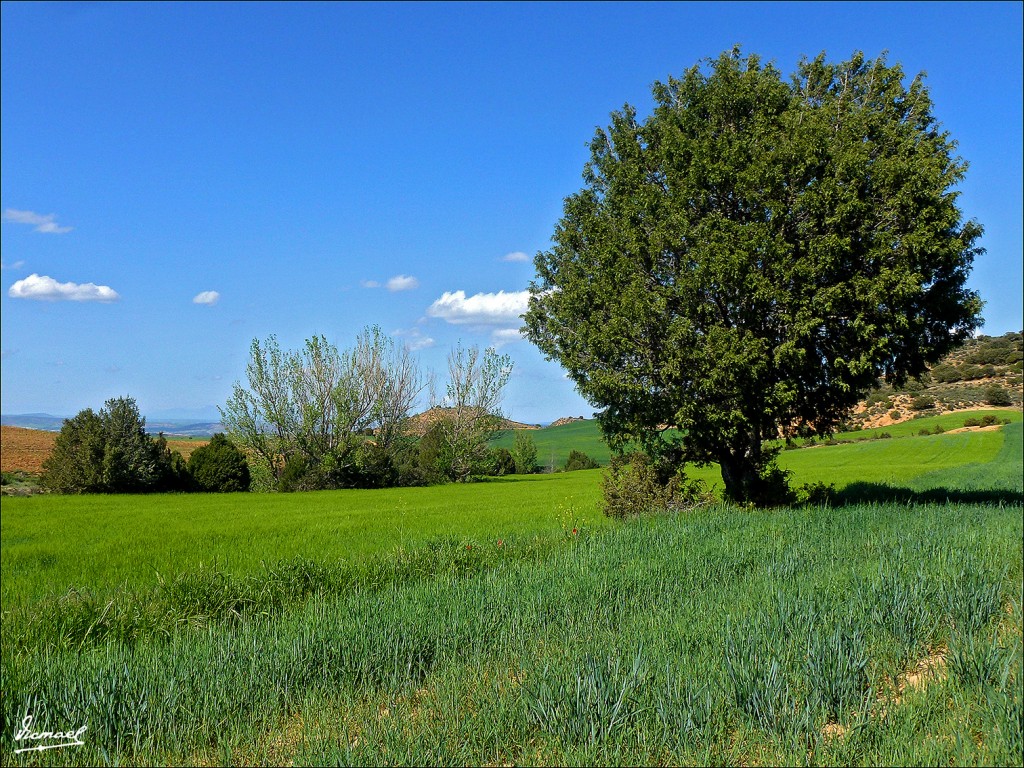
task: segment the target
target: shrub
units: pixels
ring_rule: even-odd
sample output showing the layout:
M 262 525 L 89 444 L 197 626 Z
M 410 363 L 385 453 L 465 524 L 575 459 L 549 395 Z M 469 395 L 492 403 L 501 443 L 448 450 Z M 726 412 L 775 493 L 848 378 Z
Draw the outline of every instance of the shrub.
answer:
M 595 460 L 583 452 L 574 449 L 571 450 L 564 466 L 564 471 L 573 471 L 599 468 L 600 464 Z
M 936 424 L 934 428 L 933 433 L 937 435 L 945 432 L 945 428 L 940 424 Z
M 821 481 L 801 485 L 796 492 L 797 501 L 802 504 L 809 505 L 820 505 L 831 503 L 836 495 L 836 487 L 834 483 L 825 483 Z
M 962 373 L 954 366 L 946 364 L 941 364 L 931 369 L 930 374 L 934 381 L 941 383 L 952 383 L 962 380 Z
M 517 469 L 515 460 L 511 452 L 505 448 L 500 447 L 490 450 L 490 474 L 497 476 L 502 476 L 515 474 Z
M 920 411 L 931 409 L 935 407 L 935 400 L 931 397 L 927 395 L 920 395 L 912 399 L 910 406 L 911 410 Z
M 249 490 L 250 482 L 250 472 L 244 454 L 229 440 L 223 434 L 217 433 L 208 444 L 195 450 L 187 462 L 188 472 L 198 490 L 210 492 L 236 492 Z
M 964 420 L 964 427 L 974 427 L 981 426 L 981 420 L 978 418 L 971 417 Z
M 711 501 L 713 497 L 702 481 L 688 479 L 683 471 L 665 464 L 658 466 L 646 453 L 639 452 L 624 456 L 614 456 L 602 482 L 605 515 L 620 518 L 632 517 L 657 512 L 684 510 Z
M 516 474 L 531 474 L 537 471 L 537 450 L 536 445 L 531 436 L 526 431 L 516 430 L 514 437 L 514 442 L 511 454 L 514 460 Z
M 987 414 L 981 418 L 980 422 L 980 426 L 984 427 L 993 425 L 998 423 L 999 419 L 995 415 Z
M 1009 391 L 1003 387 L 998 385 L 991 385 L 985 388 L 984 393 L 985 402 L 990 405 L 997 406 L 1011 406 L 1013 401 Z
M 902 417 L 902 413 L 898 410 L 894 409 L 889 411 L 888 415 L 890 419 L 896 420 Z

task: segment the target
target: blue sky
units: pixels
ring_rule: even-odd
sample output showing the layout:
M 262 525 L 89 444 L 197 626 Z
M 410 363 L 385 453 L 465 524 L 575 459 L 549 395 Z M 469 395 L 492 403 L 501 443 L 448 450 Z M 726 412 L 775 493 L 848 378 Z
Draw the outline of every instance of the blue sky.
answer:
M 547 248 L 565 196 L 579 189 L 590 137 L 626 101 L 647 112 L 651 85 L 739 43 L 789 74 L 802 54 L 844 59 L 857 49 L 873 57 L 884 50 L 911 75 L 926 70 L 936 114 L 972 166 L 961 188 L 961 209 L 987 229 L 971 283 L 986 302 L 984 333 L 997 334 L 1022 328 L 1022 3 L 342 4 L 3 4 L 0 175 L 2 270 L 2 412 L 70 414 L 122 394 L 134 396 L 145 414 L 212 413 L 243 375 L 250 341 L 274 333 L 287 348 L 318 332 L 344 348 L 364 325 L 377 324 L 417 350 L 425 367 L 440 371 L 452 344 L 498 344 L 517 364 L 504 403 L 512 418 L 533 423 L 592 412 L 555 365 L 511 331 L 522 294 L 533 275 L 532 254 Z

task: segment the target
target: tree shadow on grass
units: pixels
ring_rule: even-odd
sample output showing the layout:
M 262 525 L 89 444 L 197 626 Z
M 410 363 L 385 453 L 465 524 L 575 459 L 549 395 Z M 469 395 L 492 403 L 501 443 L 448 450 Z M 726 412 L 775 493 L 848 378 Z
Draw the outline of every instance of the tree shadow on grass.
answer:
M 870 503 L 912 503 L 931 504 L 938 503 L 1018 505 L 1024 503 L 1024 494 L 1021 490 L 999 489 L 963 489 L 939 487 L 925 490 L 918 490 L 881 483 L 863 482 L 854 482 L 837 491 L 831 499 L 832 505 L 839 506 Z

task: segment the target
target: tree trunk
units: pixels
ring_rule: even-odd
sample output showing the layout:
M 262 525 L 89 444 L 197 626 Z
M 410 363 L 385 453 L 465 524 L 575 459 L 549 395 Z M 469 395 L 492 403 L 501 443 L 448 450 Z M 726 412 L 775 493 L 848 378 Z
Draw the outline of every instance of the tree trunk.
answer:
M 730 447 L 727 453 L 719 459 L 726 495 L 733 501 L 742 503 L 749 502 L 758 503 L 762 495 L 763 487 L 761 473 L 765 460 L 759 436 L 747 433 L 741 443 Z

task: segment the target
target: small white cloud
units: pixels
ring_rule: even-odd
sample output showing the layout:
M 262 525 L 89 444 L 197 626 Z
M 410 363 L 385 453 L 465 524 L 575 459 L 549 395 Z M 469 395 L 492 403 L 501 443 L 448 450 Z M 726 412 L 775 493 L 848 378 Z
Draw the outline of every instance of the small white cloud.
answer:
M 6 209 L 3 214 L 3 220 L 33 226 L 35 232 L 54 234 L 62 234 L 72 231 L 72 227 L 59 226 L 56 222 L 56 214 L 40 214 L 30 211 L 11 209 Z
M 433 347 L 436 343 L 434 339 L 421 333 L 419 329 L 415 327 L 407 330 L 399 329 L 394 331 L 392 335 L 402 340 L 403 338 L 405 347 L 410 351 L 417 351 L 428 348 Z
M 501 328 L 493 331 L 491 335 L 492 344 L 495 348 L 499 348 L 507 344 L 523 340 L 523 336 L 518 328 Z
M 380 287 L 380 282 L 373 280 L 364 280 L 359 283 L 364 288 L 372 289 Z
M 530 257 L 526 252 L 516 251 L 507 254 L 500 259 L 505 262 L 525 262 L 530 261 Z
M 210 306 L 215 305 L 218 301 L 221 295 L 216 291 L 203 291 L 195 296 L 192 301 L 195 304 Z
M 25 262 L 24 260 L 19 260 L 10 265 L 0 262 L 0 269 L 5 270 L 16 270 L 20 269 L 24 266 Z
M 452 292 L 446 292 L 427 309 L 428 316 L 442 319 L 452 324 L 513 326 L 518 327 L 521 322 L 521 316 L 528 310 L 529 291 L 525 290 L 517 292 L 480 293 L 467 297 L 463 290 Z
M 120 299 L 119 294 L 108 286 L 102 286 L 91 283 L 79 284 L 72 282 L 61 283 L 48 276 L 41 276 L 34 273 L 28 277 L 17 281 L 9 288 L 8 295 L 12 298 L 18 298 L 53 301 L 69 300 L 74 301 L 85 301 L 112 302 Z
M 389 291 L 396 292 L 415 289 L 419 287 L 419 282 L 416 277 L 404 275 L 398 275 L 389 279 L 386 286 Z

